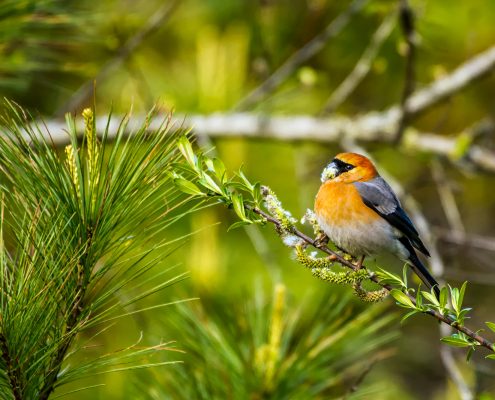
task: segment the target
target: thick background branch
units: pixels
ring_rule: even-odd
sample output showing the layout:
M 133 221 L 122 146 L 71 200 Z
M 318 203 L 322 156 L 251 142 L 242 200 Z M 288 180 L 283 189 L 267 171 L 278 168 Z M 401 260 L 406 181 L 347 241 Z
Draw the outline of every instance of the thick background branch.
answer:
M 304 140 L 328 143 L 337 143 L 343 139 L 366 142 L 375 142 L 379 141 L 393 143 L 401 116 L 401 107 L 396 105 L 383 112 L 374 111 L 356 116 L 335 116 L 327 118 L 318 118 L 310 116 L 269 116 L 247 113 L 221 113 L 206 115 L 175 116 L 174 121 L 179 126 L 192 127 L 197 135 L 205 135 L 211 137 L 246 137 L 285 140 Z M 411 95 L 407 101 L 407 109 L 411 118 L 425 111 L 450 96 L 463 89 L 475 80 L 485 76 L 495 68 L 495 46 L 464 63 L 450 74 L 434 82 Z M 458 138 L 423 132 L 410 128 L 404 134 L 403 142 L 409 149 L 419 152 L 427 152 L 444 156 L 450 156 L 455 153 L 458 147 Z M 468 146 L 462 158 L 484 170 L 495 172 L 495 153 L 476 145 Z M 65 123 L 55 120 L 45 123 L 55 145 L 63 145 L 68 143 L 68 135 L 64 132 Z M 130 120 L 129 131 L 143 122 L 145 116 L 138 116 Z M 110 123 L 110 132 L 116 132 L 122 117 L 113 117 Z M 107 123 L 106 118 L 99 118 L 97 122 L 97 130 L 102 133 Z M 163 118 L 155 118 L 150 125 L 150 130 L 157 129 Z

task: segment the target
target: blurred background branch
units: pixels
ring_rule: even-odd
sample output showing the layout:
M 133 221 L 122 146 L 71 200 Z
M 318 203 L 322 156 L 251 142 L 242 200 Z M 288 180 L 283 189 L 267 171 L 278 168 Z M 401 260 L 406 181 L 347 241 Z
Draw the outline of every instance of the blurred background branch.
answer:
M 259 86 L 253 90 L 234 107 L 239 111 L 248 109 L 259 102 L 276 89 L 300 66 L 307 61 L 322 49 L 328 41 L 340 33 L 343 28 L 349 23 L 353 15 L 357 13 L 366 4 L 368 0 L 352 0 L 348 8 L 327 26 L 324 31 L 319 34 L 301 48 L 295 52 L 267 79 Z

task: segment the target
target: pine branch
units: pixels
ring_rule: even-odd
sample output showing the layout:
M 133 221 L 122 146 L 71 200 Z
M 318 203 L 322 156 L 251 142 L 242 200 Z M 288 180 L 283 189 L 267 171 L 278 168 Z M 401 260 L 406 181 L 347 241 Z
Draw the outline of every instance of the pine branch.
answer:
M 180 211 L 183 198 L 171 185 L 170 170 L 178 155 L 175 143 L 177 136 L 168 132 L 168 120 L 164 118 L 151 138 L 146 132 L 152 115 L 124 141 L 123 136 L 128 121 L 124 119 L 116 130 L 114 145 L 106 146 L 110 137 L 108 124 L 100 141 L 96 138 L 94 111 L 87 109 L 83 112 L 84 122 L 83 141 L 79 142 L 74 120 L 68 116 L 68 131 L 72 144 L 65 148 L 65 157 L 41 134 L 41 130 L 22 109 L 9 102 L 1 121 L 4 128 L 0 140 L 0 172 L 2 179 L 2 216 L 0 223 L 0 333 L 1 368 L 6 382 L 16 400 L 36 398 L 46 400 L 63 385 L 91 374 L 170 364 L 166 362 L 133 364 L 154 353 L 164 350 L 164 346 L 133 346 L 84 362 L 66 363 L 70 356 L 85 349 L 75 345 L 77 335 L 94 326 L 108 323 L 120 317 L 171 304 L 167 303 L 126 312 L 121 309 L 184 279 L 180 274 L 143 290 L 142 285 L 164 275 L 162 271 L 143 283 L 137 279 L 157 265 L 169 252 L 149 256 L 155 249 L 169 244 L 161 234 L 165 228 L 193 210 Z M 2 237 L 4 224 L 9 228 L 10 251 L 5 248 Z M 127 300 L 121 302 L 115 295 L 126 287 Z M 7 217 L 3 218 L 4 200 Z

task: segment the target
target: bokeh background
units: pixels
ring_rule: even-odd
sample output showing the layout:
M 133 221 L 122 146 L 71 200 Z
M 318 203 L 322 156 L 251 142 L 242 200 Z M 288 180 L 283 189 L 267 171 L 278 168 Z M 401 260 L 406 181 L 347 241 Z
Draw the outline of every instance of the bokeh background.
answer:
M 49 121 L 60 119 L 67 112 L 78 113 L 95 102 L 98 116 L 110 113 L 139 115 L 157 104 L 164 113 L 172 111 L 184 116 L 238 111 L 240 102 L 288 59 L 349 8 L 351 2 L 324 0 L 103 0 L 97 1 L 5 0 L 0 3 L 0 92 Z M 226 231 L 236 218 L 229 210 L 212 206 L 195 213 L 165 234 L 171 238 L 191 234 L 164 262 L 164 268 L 175 266 L 171 274 L 190 273 L 188 279 L 144 301 L 143 306 L 194 297 L 188 310 L 174 306 L 153 310 L 119 323 L 111 335 L 100 335 L 100 347 L 106 351 L 135 342 L 142 331 L 146 341 L 171 340 L 188 354 L 174 352 L 169 358 L 187 361 L 183 366 L 161 367 L 155 370 L 108 374 L 92 378 L 82 386 L 104 385 L 66 396 L 72 399 L 195 398 L 180 382 L 209 381 L 208 358 L 221 351 L 213 346 L 194 347 L 201 336 L 211 334 L 249 341 L 242 335 L 244 304 L 269 304 L 276 283 L 284 284 L 288 309 L 310 314 L 313 308 L 333 307 L 336 298 L 347 298 L 346 307 L 339 313 L 350 321 L 369 306 L 349 297 L 349 288 L 334 287 L 317 280 L 293 260 L 271 228 Z M 429 244 L 438 250 L 445 267 L 442 278 L 455 286 L 469 280 L 466 303 L 474 308 L 470 325 L 480 329 L 485 321 L 494 321 L 495 179 L 493 172 L 481 170 L 461 158 L 441 156 L 378 141 L 362 144 L 386 172 L 394 177 L 415 200 L 428 222 Z M 382 110 L 400 102 L 404 85 L 406 44 L 397 16 L 398 1 L 365 0 L 338 34 L 323 43 L 321 50 L 293 70 L 279 87 L 242 110 L 256 114 L 320 116 L 333 92 L 349 74 L 368 47 L 373 34 L 388 17 L 390 30 L 370 61 L 368 73 L 351 94 L 329 114 L 352 116 Z M 400 311 L 388 299 L 376 315 L 395 316 L 370 336 L 387 338 L 376 345 L 380 358 L 364 352 L 363 357 L 373 361 L 356 390 L 340 390 L 340 398 L 403 399 L 452 399 L 461 398 L 441 351 L 439 327 L 433 320 L 419 316 L 400 326 Z M 312 205 L 322 168 L 343 147 L 338 143 L 325 143 L 309 140 L 265 140 L 261 132 L 255 139 L 236 136 L 197 137 L 199 144 L 216 152 L 230 171 L 242 167 L 247 176 L 271 187 L 294 215 L 300 217 Z M 416 17 L 416 56 L 414 62 L 416 88 L 422 88 L 494 44 L 495 3 L 491 0 L 451 1 L 416 0 L 410 2 Z M 495 78 L 487 75 L 409 122 L 417 129 L 455 139 L 483 121 L 486 128 L 472 136 L 472 141 L 487 150 L 495 150 L 491 120 L 495 115 Z M 478 353 L 468 364 L 463 361 L 464 352 L 452 351 L 453 363 L 476 398 L 490 399 L 495 397 L 495 365 Z M 399 272 L 400 262 L 389 257 L 369 262 Z M 285 398 L 266 391 L 245 398 Z M 361 344 L 339 348 L 343 359 Z M 211 351 L 202 365 L 196 352 Z M 304 340 L 305 331 L 297 331 L 293 340 Z M 338 378 L 351 389 L 354 379 Z

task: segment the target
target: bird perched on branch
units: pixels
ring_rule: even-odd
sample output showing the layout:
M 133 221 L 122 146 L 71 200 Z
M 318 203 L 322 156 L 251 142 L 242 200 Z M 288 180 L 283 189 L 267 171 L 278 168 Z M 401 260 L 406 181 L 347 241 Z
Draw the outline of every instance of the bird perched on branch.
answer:
M 342 153 L 337 155 L 323 171 L 321 177 L 322 184 L 315 199 L 315 212 L 319 226 L 325 234 L 337 247 L 360 260 L 359 265 L 363 262 L 365 256 L 388 252 L 407 262 L 422 281 L 439 296 L 438 283 L 417 256 L 415 249 L 429 257 L 429 254 L 412 222 L 401 206 L 397 197 L 389 185 L 378 173 L 372 162 L 364 156 L 354 153 Z

